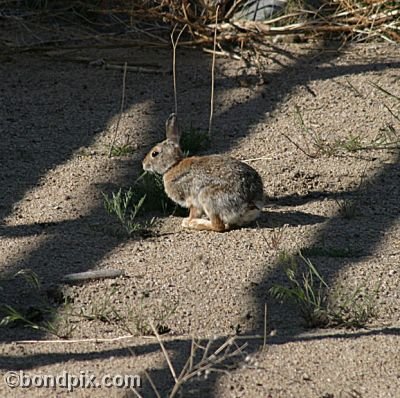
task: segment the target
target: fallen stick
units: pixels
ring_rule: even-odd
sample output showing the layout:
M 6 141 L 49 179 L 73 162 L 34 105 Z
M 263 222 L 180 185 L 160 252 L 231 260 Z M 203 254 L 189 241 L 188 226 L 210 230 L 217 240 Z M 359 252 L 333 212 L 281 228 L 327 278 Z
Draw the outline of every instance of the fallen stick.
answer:
M 160 69 L 152 68 L 137 66 L 127 66 L 126 69 L 127 71 L 141 73 L 157 73 L 166 74 L 170 72 L 169 70 L 165 69 Z M 125 69 L 124 65 L 112 64 L 106 64 L 108 63 L 104 64 L 104 68 L 107 69 L 123 70 Z
M 67 274 L 62 278 L 62 282 L 66 282 L 71 283 L 84 281 L 89 280 L 109 278 L 116 278 L 125 274 L 124 270 L 112 269 L 104 269 L 102 270 L 97 270 L 84 272 Z

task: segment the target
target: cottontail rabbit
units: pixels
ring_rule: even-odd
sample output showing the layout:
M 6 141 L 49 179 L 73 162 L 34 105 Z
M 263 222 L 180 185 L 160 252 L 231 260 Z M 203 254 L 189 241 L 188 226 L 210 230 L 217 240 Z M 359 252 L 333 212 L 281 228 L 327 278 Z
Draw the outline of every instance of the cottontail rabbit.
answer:
M 254 220 L 258 217 L 263 206 L 263 185 L 260 175 L 249 165 L 229 157 L 217 155 L 184 157 L 179 144 L 181 134 L 178 128 L 177 117 L 173 112 L 166 121 L 166 135 L 167 139 L 153 147 L 143 161 L 143 170 L 157 173 L 163 175 L 165 191 L 169 198 L 183 207 L 190 209 L 189 217 L 184 219 L 182 223 L 182 227 L 200 230 L 211 230 L 221 232 L 228 230 L 233 226 L 240 226 Z M 208 219 L 201 218 L 205 214 Z

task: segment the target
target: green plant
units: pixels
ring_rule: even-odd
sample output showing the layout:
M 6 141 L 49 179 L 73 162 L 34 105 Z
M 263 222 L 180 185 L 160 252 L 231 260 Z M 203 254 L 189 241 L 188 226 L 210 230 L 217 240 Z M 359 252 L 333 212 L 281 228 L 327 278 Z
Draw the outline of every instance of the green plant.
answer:
M 208 148 L 210 144 L 210 139 L 207 132 L 197 129 L 190 125 L 190 129 L 184 131 L 181 138 L 181 147 L 183 151 L 186 155 L 193 155 L 198 153 Z
M 307 126 L 301 113 L 300 108 L 296 105 L 295 112 L 306 144 L 304 148 L 298 143 L 284 133 L 281 134 L 308 157 L 315 158 L 321 156 L 342 156 L 347 153 L 354 153 L 362 151 L 375 150 L 394 150 L 400 148 L 400 135 L 392 125 L 388 125 L 381 129 L 375 138 L 371 139 L 360 134 L 351 133 L 348 137 L 329 141 L 319 133 L 315 131 Z M 374 83 L 370 84 L 389 97 L 398 100 L 400 98 Z M 390 107 L 385 104 L 383 105 L 396 120 L 400 122 L 400 116 L 395 113 Z
M 277 262 L 282 265 L 286 267 L 295 266 L 296 264 L 296 257 L 292 254 L 284 250 L 282 252 L 281 250 L 278 254 Z
M 349 292 L 347 288 L 340 286 L 334 289 L 331 293 L 328 304 L 330 323 L 331 325 L 335 325 L 356 328 L 363 328 L 377 313 L 376 299 L 380 285 L 378 284 L 371 294 L 364 286 L 358 286 L 353 291 Z
M 110 197 L 103 193 L 104 201 L 104 205 L 107 212 L 112 215 L 115 215 L 120 222 L 128 235 L 132 235 L 135 232 L 143 228 L 143 225 L 136 220 L 138 214 L 143 205 L 146 195 L 144 195 L 135 203 L 135 195 L 133 189 L 130 188 L 125 192 L 120 188 L 117 193 L 112 193 Z
M 21 269 L 13 275 L 13 278 L 20 276 L 33 288 L 36 290 L 39 290 L 41 286 L 40 281 L 38 276 L 35 272 L 30 269 Z
M 160 211 L 164 214 L 172 214 L 180 212 L 180 207 L 170 200 L 166 194 L 164 188 L 162 176 L 145 172 L 139 176 L 130 189 L 123 191 L 121 187 L 116 193 L 114 192 L 109 196 L 103 193 L 104 203 L 105 208 L 108 213 L 116 217 L 121 224 L 125 232 L 130 236 L 135 233 L 143 230 L 152 225 L 154 218 L 149 222 L 139 221 L 137 219 L 139 213 L 156 211 Z
M 359 201 L 355 199 L 342 199 L 340 200 L 336 200 L 337 205 L 338 207 L 338 211 L 340 216 L 346 219 L 352 219 L 359 215 L 360 213 L 360 208 Z
M 307 149 L 302 151 L 310 157 L 316 157 L 320 155 L 324 155 L 331 156 L 332 154 L 332 148 L 327 144 L 325 139 L 323 139 L 321 135 L 313 131 L 312 129 L 308 128 L 304 121 L 304 119 L 298 106 L 295 106 L 295 111 L 304 136 L 306 139 Z M 309 144 L 309 139 L 313 147 L 311 151 Z M 300 146 L 296 144 L 297 147 L 300 148 Z
M 24 311 L 21 311 L 11 306 L 5 305 L 1 305 L 0 309 L 5 315 L 0 322 L 0 327 L 11 326 L 19 326 L 28 327 L 32 329 L 51 334 L 59 338 L 64 339 L 69 339 L 77 326 L 69 322 L 69 318 L 59 315 L 55 309 L 51 307 L 30 307 Z M 51 317 L 51 320 L 46 319 Z
M 163 178 L 161 175 L 144 172 L 134 183 L 133 187 L 136 197 L 146 195 L 146 200 L 143 205 L 143 210 L 147 212 L 152 211 L 160 211 L 164 214 L 171 213 L 176 209 L 176 205 L 169 199 L 165 192 L 163 182 Z
M 361 136 L 359 135 L 354 135 L 350 134 L 345 140 L 339 141 L 335 141 L 334 146 L 335 147 L 336 145 L 337 149 L 341 148 L 346 151 L 351 152 L 355 152 L 364 148 L 364 147 Z
M 25 327 L 30 327 L 37 330 L 48 331 L 44 323 L 44 319 L 45 314 L 51 312 L 47 309 L 32 306 L 23 311 L 15 308 L 15 307 L 5 304 L 0 304 L 0 310 L 4 316 L 0 319 L 0 327 L 15 325 L 22 325 Z
M 306 271 L 300 275 L 298 268 L 298 264 L 295 256 L 290 256 L 286 255 L 283 260 L 286 267 L 285 272 L 289 282 L 289 287 L 278 285 L 271 287 L 270 294 L 278 300 L 292 300 L 299 306 L 302 316 L 309 327 L 327 325 L 326 308 L 326 301 L 327 299 L 326 290 L 328 286 L 312 263 L 301 255 L 300 256 L 306 266 Z
M 144 336 L 153 334 L 150 324 L 154 322 L 158 333 L 163 334 L 167 333 L 171 330 L 167 325 L 167 321 L 175 312 L 177 308 L 177 303 L 162 303 L 158 306 L 146 306 L 143 297 L 139 301 L 135 303 L 135 307 L 130 309 L 123 317 L 119 316 L 121 328 L 134 335 Z M 115 314 L 119 313 L 115 310 Z M 149 313 L 153 313 L 150 317 Z
M 60 338 L 68 338 L 72 333 L 76 326 L 70 324 L 66 325 L 61 324 L 68 321 L 59 316 L 57 311 L 43 295 L 41 291 L 41 283 L 36 273 L 29 269 L 23 269 L 14 274 L 11 278 L 22 277 L 34 291 L 36 296 L 37 304 L 29 306 L 25 308 L 19 308 L 6 304 L 0 304 L 0 312 L 2 316 L 0 319 L 0 327 L 15 327 L 19 326 L 26 327 L 55 335 Z
M 262 233 L 262 237 L 265 242 L 267 246 L 270 250 L 278 251 L 280 248 L 282 244 L 284 235 L 285 227 L 278 227 L 280 228 L 275 228 L 271 231 L 270 236 L 269 238 L 266 237 L 264 233 Z
M 105 290 L 102 296 L 95 300 L 91 300 L 88 308 L 80 307 L 77 313 L 72 307 L 68 315 L 93 321 L 93 320 L 97 320 L 104 323 L 113 324 L 115 320 L 113 306 L 114 299 L 117 293 L 117 288 L 113 286 L 113 288 Z
M 76 308 L 70 308 L 64 315 L 71 319 L 83 319 L 93 321 L 97 321 L 114 326 L 116 330 L 120 330 L 136 336 L 153 335 L 150 326 L 151 321 L 156 324 L 158 333 L 163 334 L 167 333 L 171 330 L 167 325 L 168 319 L 175 313 L 177 306 L 176 302 L 147 300 L 149 296 L 144 291 L 140 296 L 134 295 L 132 300 L 131 300 L 121 307 L 122 297 L 130 296 L 128 290 L 122 286 L 115 285 L 105 291 L 103 296 L 90 301 L 89 305 Z
M 127 144 L 124 144 L 119 146 L 117 145 L 112 146 L 111 151 L 111 156 L 114 157 L 125 156 L 133 154 L 135 150 L 131 145 Z
M 278 284 L 270 288 L 269 293 L 275 298 L 279 300 L 288 300 L 293 302 L 299 306 L 300 312 L 307 326 L 312 327 L 326 327 L 330 326 L 349 327 L 363 327 L 375 314 L 377 289 L 373 294 L 369 294 L 364 287 L 358 287 L 349 294 L 344 288 L 331 288 L 326 282 L 311 261 L 300 253 L 296 256 L 285 253 L 280 256 L 280 260 L 285 267 L 285 274 L 289 282 L 289 286 Z M 299 270 L 299 258 L 305 270 L 301 272 Z
M 44 297 L 39 297 L 37 305 L 31 305 L 26 308 L 19 308 L 6 304 L 0 304 L 0 327 L 26 327 L 56 336 L 63 339 L 67 339 L 71 337 L 78 324 L 82 319 L 110 324 L 119 329 L 134 335 L 149 335 L 153 334 L 149 323 L 155 322 L 158 334 L 168 333 L 170 329 L 167 324 L 168 319 L 173 315 L 178 305 L 172 302 L 147 302 L 148 295 L 145 291 L 140 298 L 136 298 L 126 306 L 118 306 L 121 302 L 121 295 L 125 297 L 128 293 L 118 286 L 112 286 L 112 288 L 105 291 L 103 295 L 97 299 L 90 302 L 89 306 L 76 308 L 71 301 L 64 297 L 62 305 L 56 308 L 51 305 Z M 41 284 L 36 274 L 29 270 L 23 270 L 13 276 L 29 276 L 27 280 L 32 288 L 36 289 Z

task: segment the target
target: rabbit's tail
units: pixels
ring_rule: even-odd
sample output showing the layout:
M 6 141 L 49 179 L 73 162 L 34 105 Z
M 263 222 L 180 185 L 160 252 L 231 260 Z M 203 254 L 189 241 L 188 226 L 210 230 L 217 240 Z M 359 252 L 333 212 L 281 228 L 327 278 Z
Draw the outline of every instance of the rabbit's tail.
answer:
M 248 206 L 238 213 L 232 214 L 230 216 L 226 221 L 227 225 L 242 226 L 248 224 L 252 222 L 259 217 L 260 214 L 263 207 L 263 204 L 260 202 L 258 202 Z

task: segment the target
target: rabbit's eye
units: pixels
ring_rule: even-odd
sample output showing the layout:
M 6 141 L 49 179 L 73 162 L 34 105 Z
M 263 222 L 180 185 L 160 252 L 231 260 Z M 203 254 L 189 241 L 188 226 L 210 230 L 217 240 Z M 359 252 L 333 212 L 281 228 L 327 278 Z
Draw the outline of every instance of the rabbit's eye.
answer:
M 154 158 L 158 156 L 159 154 L 159 152 L 157 151 L 153 151 L 151 154 L 152 157 Z

